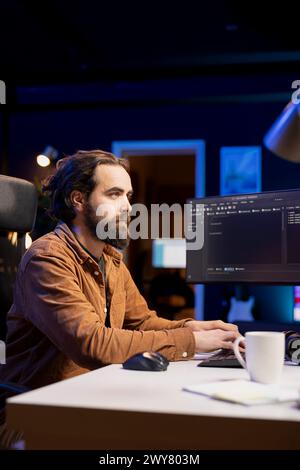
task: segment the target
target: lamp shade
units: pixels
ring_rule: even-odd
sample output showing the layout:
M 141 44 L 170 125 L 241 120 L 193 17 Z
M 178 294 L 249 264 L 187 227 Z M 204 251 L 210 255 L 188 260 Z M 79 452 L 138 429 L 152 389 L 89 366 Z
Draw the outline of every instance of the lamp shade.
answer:
M 296 104 L 292 102 L 289 102 L 268 132 L 264 138 L 264 144 L 268 149 L 281 158 L 294 162 L 300 163 L 300 104 Z

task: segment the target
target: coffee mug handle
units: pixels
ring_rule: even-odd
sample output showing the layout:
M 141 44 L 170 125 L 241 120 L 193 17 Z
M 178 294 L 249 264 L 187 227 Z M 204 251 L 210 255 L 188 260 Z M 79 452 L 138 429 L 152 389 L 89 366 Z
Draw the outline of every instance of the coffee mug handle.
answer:
M 242 336 L 240 336 L 234 341 L 233 346 L 234 353 L 239 362 L 242 366 L 243 368 L 247 369 L 247 366 L 245 361 L 242 357 L 239 350 L 239 345 L 241 341 L 245 340 L 246 339 Z

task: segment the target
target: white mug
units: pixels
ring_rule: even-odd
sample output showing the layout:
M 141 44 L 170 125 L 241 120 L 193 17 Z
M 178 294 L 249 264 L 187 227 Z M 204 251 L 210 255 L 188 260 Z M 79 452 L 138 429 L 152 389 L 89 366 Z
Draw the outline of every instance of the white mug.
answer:
M 275 332 L 254 331 L 256 332 L 247 332 L 244 339 L 243 335 L 236 339 L 233 345 L 234 352 L 241 365 L 248 371 L 251 380 L 262 383 L 268 384 L 277 383 L 280 379 L 284 362 L 285 352 L 285 333 Z M 239 343 L 244 340 L 245 341 L 246 349 L 246 362 L 242 357 L 239 350 Z

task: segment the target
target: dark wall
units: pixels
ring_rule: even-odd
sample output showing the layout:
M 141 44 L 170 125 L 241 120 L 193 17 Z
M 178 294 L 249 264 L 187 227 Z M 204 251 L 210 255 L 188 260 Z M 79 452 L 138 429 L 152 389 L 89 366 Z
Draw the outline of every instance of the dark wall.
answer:
M 262 145 L 263 136 L 282 109 L 285 103 L 246 103 L 228 104 L 194 104 L 120 107 L 83 110 L 56 111 L 16 112 L 10 115 L 9 175 L 23 177 L 30 179 L 38 172 L 35 162 L 35 155 L 49 143 L 66 154 L 79 149 L 101 148 L 109 151 L 113 140 L 197 139 L 204 139 L 206 143 L 206 169 L 207 195 L 219 194 L 219 155 L 220 147 L 226 145 Z M 263 148 L 263 190 L 296 188 L 300 185 L 300 166 L 277 158 Z

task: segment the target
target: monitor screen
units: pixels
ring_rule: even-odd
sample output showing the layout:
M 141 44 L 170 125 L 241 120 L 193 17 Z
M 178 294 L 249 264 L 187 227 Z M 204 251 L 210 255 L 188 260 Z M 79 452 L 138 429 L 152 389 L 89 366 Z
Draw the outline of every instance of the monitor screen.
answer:
M 152 266 L 156 268 L 186 268 L 186 244 L 185 239 L 179 239 L 163 238 L 161 239 L 154 239 L 152 246 Z
M 228 282 L 237 283 L 244 282 L 274 284 L 300 284 L 300 189 L 289 191 L 268 192 L 256 194 L 239 195 L 188 200 L 188 208 L 190 220 L 186 228 L 187 248 L 187 281 L 194 283 L 220 283 Z

